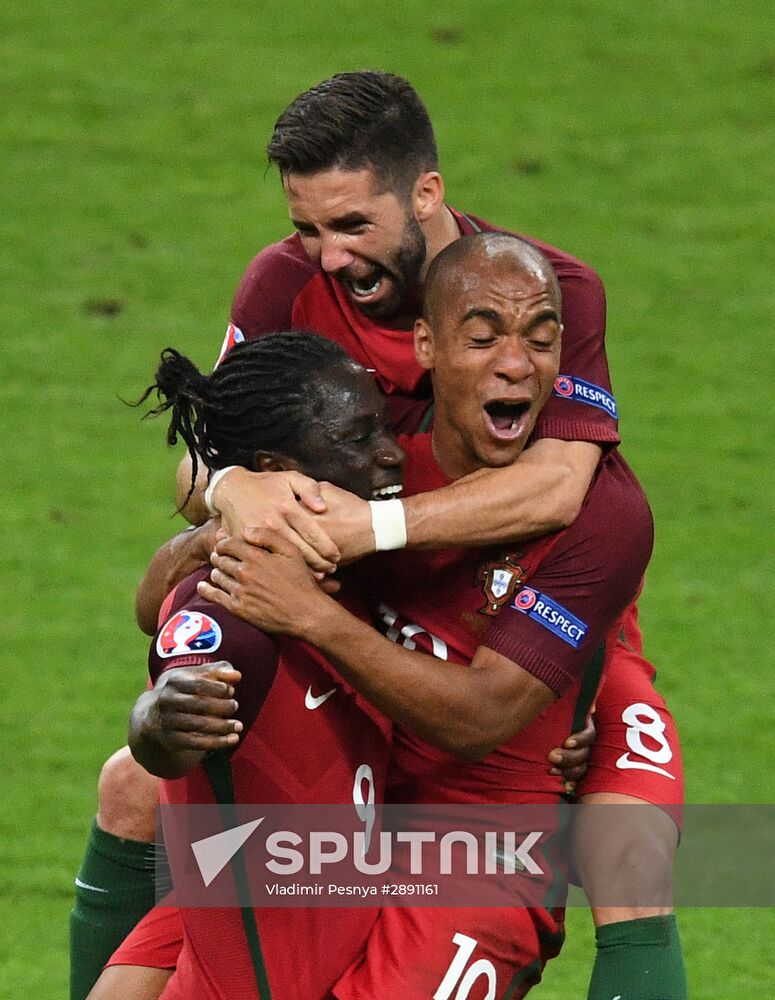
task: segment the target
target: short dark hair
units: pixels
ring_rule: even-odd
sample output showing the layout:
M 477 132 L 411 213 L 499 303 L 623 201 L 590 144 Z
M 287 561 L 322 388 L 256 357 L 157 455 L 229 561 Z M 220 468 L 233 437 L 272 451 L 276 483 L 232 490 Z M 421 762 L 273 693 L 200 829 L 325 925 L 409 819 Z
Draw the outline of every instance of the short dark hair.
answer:
M 318 404 L 317 382 L 333 367 L 356 364 L 338 344 L 316 334 L 297 332 L 280 332 L 235 345 L 210 375 L 202 374 L 191 360 L 172 348 L 163 350 L 155 378 L 136 405 L 140 405 L 154 391 L 160 403 L 144 416 L 173 411 L 166 439 L 171 446 L 180 438 L 185 442 L 192 459 L 192 484 L 182 508 L 193 493 L 199 459 L 211 470 L 237 464 L 253 470 L 256 452 L 265 451 L 292 458 L 303 464 L 304 432 L 312 412 Z
M 424 104 L 414 89 L 405 79 L 389 73 L 374 71 L 338 73 L 298 96 L 277 120 L 267 151 L 270 163 L 276 164 L 282 174 L 295 173 L 306 175 L 335 168 L 347 170 L 371 168 L 382 188 L 407 196 L 421 172 L 438 169 L 438 156 L 432 125 Z

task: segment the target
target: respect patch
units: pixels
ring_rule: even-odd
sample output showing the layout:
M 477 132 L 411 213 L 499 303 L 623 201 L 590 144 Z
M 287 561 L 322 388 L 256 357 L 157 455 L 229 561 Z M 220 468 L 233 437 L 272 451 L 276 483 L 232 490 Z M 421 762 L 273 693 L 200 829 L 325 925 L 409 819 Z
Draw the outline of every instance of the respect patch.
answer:
M 576 650 L 585 638 L 588 626 L 560 604 L 546 595 L 527 587 L 523 587 L 516 596 L 511 606 L 516 610 L 542 625 Z
M 618 411 L 616 401 L 614 396 L 601 387 L 579 378 L 565 375 L 559 375 L 554 382 L 553 392 L 554 396 L 593 406 L 607 413 L 615 419 L 618 419 Z

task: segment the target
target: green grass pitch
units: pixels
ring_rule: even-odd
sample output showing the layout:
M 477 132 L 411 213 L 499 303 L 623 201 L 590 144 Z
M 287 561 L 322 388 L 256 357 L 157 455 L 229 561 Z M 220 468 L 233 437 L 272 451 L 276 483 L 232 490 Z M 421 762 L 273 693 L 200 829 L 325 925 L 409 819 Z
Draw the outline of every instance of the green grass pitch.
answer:
M 140 394 L 164 345 L 186 348 L 202 366 L 215 360 L 235 283 L 256 249 L 288 231 L 279 181 L 265 170 L 263 148 L 277 113 L 303 88 L 338 70 L 378 66 L 406 75 L 427 100 L 436 128 L 451 203 L 568 249 L 597 267 L 609 295 L 609 356 L 622 415 L 625 453 L 643 479 L 655 512 L 659 539 L 641 609 L 648 648 L 682 731 L 690 802 L 773 802 L 771 705 L 775 686 L 767 610 L 771 592 L 772 380 L 775 69 L 775 14 L 770 0 L 713 6 L 693 0 L 624 5 L 614 0 L 392 2 L 380 5 L 348 0 L 302 5 L 161 0 L 68 0 L 56 5 L 30 0 L 0 13 L 0 169 L 3 181 L 0 266 L 3 444 L 3 861 L 0 870 L 0 998 L 65 995 L 66 930 L 73 880 L 94 806 L 99 765 L 124 739 L 128 705 L 144 683 L 145 641 L 133 625 L 133 590 L 150 553 L 176 527 L 170 490 L 177 456 L 165 453 L 161 423 L 143 423 L 117 399 Z M 772 996 L 773 911 L 683 910 L 680 918 L 694 1000 Z M 568 946 L 534 994 L 544 1000 L 584 997 L 592 953 L 588 915 L 572 912 Z

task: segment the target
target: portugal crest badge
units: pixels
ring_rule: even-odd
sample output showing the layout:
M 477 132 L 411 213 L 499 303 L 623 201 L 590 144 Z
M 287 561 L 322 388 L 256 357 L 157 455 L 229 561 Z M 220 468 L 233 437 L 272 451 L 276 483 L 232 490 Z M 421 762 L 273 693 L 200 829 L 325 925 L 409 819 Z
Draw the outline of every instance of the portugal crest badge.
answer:
M 510 601 L 524 575 L 525 571 L 518 561 L 523 556 L 522 551 L 506 555 L 502 560 L 489 560 L 482 563 L 479 570 L 478 581 L 482 586 L 487 603 L 484 607 L 478 609 L 480 613 L 494 616 L 502 606 Z

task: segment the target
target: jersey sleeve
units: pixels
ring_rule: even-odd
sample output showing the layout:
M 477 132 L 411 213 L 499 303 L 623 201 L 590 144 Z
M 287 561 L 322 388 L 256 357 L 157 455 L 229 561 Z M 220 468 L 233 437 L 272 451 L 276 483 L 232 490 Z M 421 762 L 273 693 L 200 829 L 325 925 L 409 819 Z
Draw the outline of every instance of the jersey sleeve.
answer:
M 261 250 L 249 265 L 238 286 L 231 307 L 230 320 L 218 359 L 219 364 L 226 352 L 237 343 L 256 338 L 269 333 L 291 330 L 293 305 L 302 288 L 319 268 L 305 253 L 298 236 L 294 235 Z
M 183 581 L 173 594 L 173 599 L 150 647 L 149 656 L 149 674 L 154 683 L 163 673 L 173 668 L 226 661 L 243 675 L 236 686 L 235 695 L 239 707 L 235 717 L 244 723 L 245 731 L 252 725 L 270 690 L 277 670 L 278 646 L 271 637 L 217 605 L 206 602 L 197 593 L 195 585 L 209 574 L 209 568 L 203 568 Z
M 534 438 L 550 437 L 566 440 L 588 441 L 606 445 L 619 443 L 618 410 L 612 390 L 605 348 L 606 300 L 602 280 L 592 268 L 567 254 L 531 240 L 547 253 L 556 271 L 562 291 L 563 336 L 559 374 L 552 393 L 537 422 Z
M 482 644 L 518 664 L 560 695 L 578 678 L 610 628 L 637 593 L 653 547 L 653 524 L 648 504 L 635 478 L 615 451 L 605 458 L 577 521 L 566 530 L 529 579 L 520 586 L 511 602 L 502 608 Z

